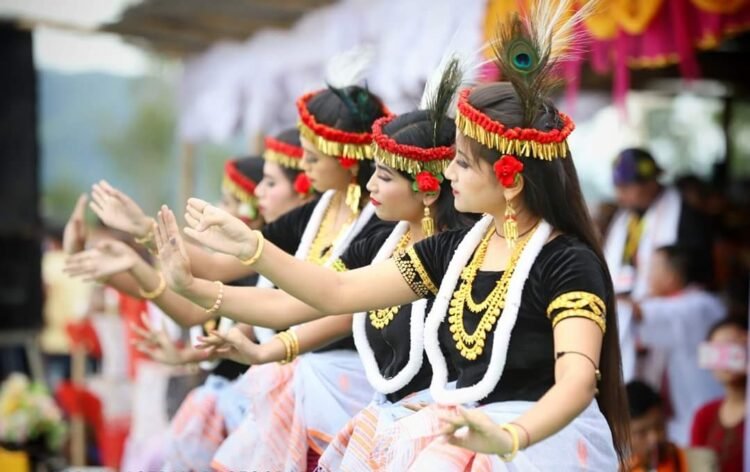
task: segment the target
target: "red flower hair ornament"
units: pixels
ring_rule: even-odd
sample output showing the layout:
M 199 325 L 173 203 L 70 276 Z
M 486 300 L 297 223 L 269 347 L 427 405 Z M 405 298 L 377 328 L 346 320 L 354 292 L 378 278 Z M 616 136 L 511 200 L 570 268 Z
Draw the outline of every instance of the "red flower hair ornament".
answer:
M 524 167 L 523 163 L 518 160 L 515 156 L 507 154 L 502 156 L 499 160 L 494 163 L 493 167 L 498 181 L 506 188 L 512 187 L 517 181 L 518 174 L 523 171 Z
M 344 157 L 340 157 L 339 160 L 340 165 L 345 169 L 349 169 L 359 162 L 358 161 L 357 159 Z
M 304 172 L 300 172 L 297 176 L 294 182 L 293 187 L 296 193 L 306 196 L 312 192 L 312 186 L 309 177 Z
M 444 179 L 441 173 L 436 175 L 428 171 L 420 171 L 415 177 L 412 187 L 413 191 L 418 192 L 423 192 L 428 194 L 432 194 L 436 193 L 440 190 L 440 186 Z

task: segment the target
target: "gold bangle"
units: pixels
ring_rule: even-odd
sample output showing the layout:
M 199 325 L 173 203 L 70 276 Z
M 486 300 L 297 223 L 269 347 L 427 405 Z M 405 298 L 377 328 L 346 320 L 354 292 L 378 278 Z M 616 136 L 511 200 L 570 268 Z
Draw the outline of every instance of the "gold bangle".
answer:
M 213 282 L 218 285 L 218 292 L 216 300 L 214 304 L 209 308 L 205 310 L 207 314 L 212 314 L 218 311 L 222 304 L 223 300 L 224 290 L 224 286 L 223 282 L 219 281 Z
M 500 425 L 501 429 L 509 433 L 512 439 L 512 448 L 510 452 L 505 454 L 499 454 L 499 457 L 505 462 L 511 462 L 515 457 L 518 452 L 519 448 L 519 436 L 518 431 L 516 426 L 511 423 L 505 423 Z
M 285 349 L 285 358 L 278 363 L 283 364 L 287 364 L 290 360 L 292 350 L 291 341 L 287 332 L 280 332 L 275 335 L 284 345 Z
M 299 340 L 295 330 L 291 329 L 286 330 L 292 342 L 292 355 L 288 362 L 290 362 L 297 358 L 299 354 L 300 349 L 299 344 Z
M 240 262 L 244 265 L 249 266 L 255 263 L 261 257 L 264 246 L 265 239 L 262 232 L 258 230 L 252 230 L 258 240 L 256 249 L 254 254 L 250 258 L 246 260 L 240 259 Z
M 159 279 L 159 283 L 157 287 L 152 291 L 144 291 L 143 288 L 139 287 L 139 294 L 143 299 L 152 300 L 157 298 L 163 294 L 166 289 L 166 282 L 161 272 L 158 272 Z
M 134 240 L 137 244 L 144 245 L 153 240 L 154 239 L 155 231 L 155 227 L 156 223 L 152 222 L 151 228 L 147 233 L 145 236 L 138 238 L 140 237 L 134 237 Z

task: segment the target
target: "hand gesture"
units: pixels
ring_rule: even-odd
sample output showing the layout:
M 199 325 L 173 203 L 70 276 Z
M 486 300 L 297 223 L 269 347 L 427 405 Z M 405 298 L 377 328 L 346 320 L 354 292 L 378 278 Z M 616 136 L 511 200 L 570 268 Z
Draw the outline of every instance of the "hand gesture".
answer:
M 168 207 L 163 205 L 157 216 L 157 224 L 155 236 L 158 257 L 160 261 L 162 272 L 169 287 L 176 292 L 181 293 L 191 285 L 194 280 L 191 269 L 190 260 L 173 213 Z
M 106 240 L 101 242 L 94 248 L 72 255 L 67 259 L 64 270 L 69 276 L 82 277 L 86 280 L 100 280 L 121 272 L 129 270 L 138 262 L 139 256 L 133 249 L 123 242 L 115 240 Z
M 178 347 L 168 336 L 164 320 L 162 320 L 162 326 L 158 329 L 151 325 L 150 321 L 145 313 L 141 313 L 141 318 L 143 327 L 131 322 L 131 328 L 136 337 L 134 343 L 134 347 L 140 352 L 147 355 L 152 359 L 158 362 L 170 365 L 179 365 L 185 363 L 184 357 L 181 351 Z
M 84 250 L 86 241 L 86 228 L 84 219 L 86 206 L 88 199 L 87 194 L 81 194 L 78 199 L 71 215 L 65 226 L 63 236 L 63 250 L 68 254 L 74 254 Z
M 245 223 L 226 212 L 200 199 L 192 198 L 188 200 L 185 217 L 187 225 L 184 233 L 212 250 L 234 256 L 244 260 L 249 259 L 255 251 L 258 241 L 256 235 Z
M 512 451 L 512 439 L 509 433 L 503 430 L 484 413 L 475 409 L 466 409 L 459 406 L 455 413 L 440 412 L 440 419 L 443 426 L 441 433 L 450 444 L 484 454 L 506 454 Z
M 201 343 L 195 347 L 202 349 L 206 349 L 211 355 L 215 354 L 223 358 L 228 359 L 241 364 L 252 365 L 265 363 L 262 357 L 263 350 L 262 345 L 251 341 L 236 325 L 228 330 L 226 334 L 222 334 L 220 331 L 214 330 L 209 331 L 209 336 L 201 337 L 198 338 Z
M 153 219 L 147 216 L 139 206 L 127 195 L 111 186 L 103 180 L 92 186 L 92 200 L 90 207 L 96 214 L 108 227 L 125 232 L 137 238 L 145 238 L 153 229 Z

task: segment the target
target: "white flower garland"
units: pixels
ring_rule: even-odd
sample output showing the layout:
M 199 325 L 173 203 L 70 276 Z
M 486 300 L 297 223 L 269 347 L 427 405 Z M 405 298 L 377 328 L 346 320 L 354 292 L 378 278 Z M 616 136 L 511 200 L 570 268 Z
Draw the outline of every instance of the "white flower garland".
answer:
M 424 336 L 424 322 L 427 303 L 425 298 L 412 303 L 410 319 L 410 341 L 409 358 L 403 369 L 390 379 L 386 379 L 381 373 L 373 350 L 366 336 L 367 312 L 354 313 L 352 328 L 354 341 L 363 364 L 368 381 L 380 394 L 387 394 L 395 392 L 403 388 L 417 375 L 423 364 Z M 385 260 L 391 257 L 399 242 L 408 230 L 409 226 L 407 222 L 400 222 L 394 229 L 382 246 L 372 262 L 374 264 Z
M 335 190 L 328 190 L 321 197 L 316 205 L 304 231 L 294 257 L 301 260 L 306 260 L 314 240 L 321 226 L 326 212 L 336 192 Z M 370 202 L 361 212 L 356 220 L 333 244 L 333 250 L 325 265 L 330 266 L 348 247 L 363 229 L 375 212 L 375 208 Z M 257 326 L 253 326 L 254 333 L 259 343 L 264 343 L 271 340 L 276 333 L 273 329 Z M 260 276 L 256 288 L 274 288 L 274 284 L 264 276 Z
M 551 226 L 543 220 L 536 229 L 522 252 L 510 281 L 503 311 L 495 327 L 490 361 L 485 376 L 476 384 L 468 387 L 447 389 L 448 379 L 448 371 L 446 361 L 439 344 L 439 330 L 446 317 L 448 308 L 462 271 L 494 220 L 491 216 L 486 215 L 474 225 L 458 246 L 450 262 L 433 305 L 425 323 L 425 332 L 424 347 L 433 370 L 433 375 L 430 390 L 435 401 L 444 404 L 464 404 L 478 401 L 488 396 L 496 386 L 500 379 L 504 370 L 510 337 L 517 318 L 524 286 L 533 264 L 552 232 Z

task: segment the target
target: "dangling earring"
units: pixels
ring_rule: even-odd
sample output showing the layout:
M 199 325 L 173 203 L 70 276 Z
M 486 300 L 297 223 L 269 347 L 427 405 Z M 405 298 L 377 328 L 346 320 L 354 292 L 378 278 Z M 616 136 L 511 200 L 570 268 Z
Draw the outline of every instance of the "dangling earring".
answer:
M 360 209 L 361 192 L 361 188 L 356 181 L 356 175 L 352 177 L 352 182 L 348 185 L 346 194 L 345 203 L 350 209 L 353 214 L 358 214 Z
M 435 231 L 435 224 L 434 220 L 431 216 L 429 206 L 424 206 L 424 215 L 421 221 L 421 225 L 424 237 L 428 237 L 434 235 Z
M 507 244 L 510 249 L 513 249 L 518 238 L 518 227 L 516 219 L 516 212 L 512 205 L 510 200 L 506 200 L 506 205 L 504 223 L 503 225 L 505 238 Z

